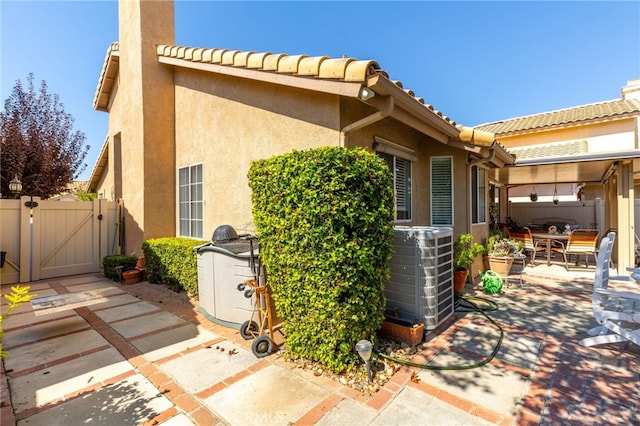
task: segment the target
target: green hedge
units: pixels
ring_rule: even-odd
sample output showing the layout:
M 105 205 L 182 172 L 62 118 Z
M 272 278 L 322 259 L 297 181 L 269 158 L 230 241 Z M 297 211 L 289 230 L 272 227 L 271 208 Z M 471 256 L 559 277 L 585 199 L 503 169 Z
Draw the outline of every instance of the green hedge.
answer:
M 120 278 L 118 274 L 114 268 L 117 266 L 123 266 L 123 271 L 129 270 L 135 268 L 137 263 L 137 256 L 121 255 L 111 255 L 109 256 L 105 256 L 102 261 L 103 273 L 105 277 L 115 281 L 118 281 Z
M 282 327 L 289 356 L 314 360 L 337 372 L 345 371 L 359 361 L 354 348 L 357 341 L 364 338 L 373 340 L 384 318 L 385 301 L 382 284 L 389 276 L 389 263 L 392 251 L 394 200 L 391 174 L 386 164 L 378 156 L 361 149 L 321 148 L 316 150 L 302 151 L 252 162 L 248 175 L 252 191 L 253 215 L 260 244 L 260 257 L 266 268 L 268 284 L 272 290 L 278 316 L 283 319 Z
M 184 290 L 191 295 L 197 295 L 198 291 L 197 278 L 197 255 L 193 249 L 196 246 L 204 244 L 206 242 L 187 238 L 175 237 L 167 237 L 165 238 L 151 239 L 143 242 L 142 248 L 145 256 L 147 277 L 150 283 L 159 283 L 166 284 L 172 289 L 176 291 Z

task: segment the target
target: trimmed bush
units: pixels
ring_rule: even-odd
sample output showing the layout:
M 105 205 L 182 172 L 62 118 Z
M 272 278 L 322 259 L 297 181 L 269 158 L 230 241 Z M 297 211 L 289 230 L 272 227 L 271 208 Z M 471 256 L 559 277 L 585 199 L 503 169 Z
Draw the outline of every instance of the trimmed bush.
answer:
M 192 249 L 196 246 L 204 244 L 206 242 L 187 238 L 175 237 L 165 237 L 167 238 L 150 239 L 143 242 L 142 247 L 145 256 L 147 276 L 149 282 L 166 284 L 175 291 L 186 291 L 188 294 L 196 296 L 198 293 L 197 274 L 197 253 Z
M 384 318 L 385 300 L 382 285 L 389 275 L 389 263 L 392 251 L 394 200 L 391 174 L 386 164 L 377 156 L 362 149 L 322 148 L 316 150 L 302 151 L 252 162 L 248 175 L 252 191 L 253 215 L 260 244 L 260 256 L 267 273 L 267 282 L 273 294 L 278 317 L 282 318 L 288 356 L 306 358 L 320 363 L 336 372 L 348 370 L 359 361 L 354 346 L 362 338 L 373 340 Z
M 120 278 L 118 274 L 114 268 L 117 266 L 123 266 L 123 271 L 124 271 L 136 268 L 137 258 L 138 257 L 126 255 L 111 255 L 109 256 L 105 256 L 102 261 L 103 273 L 105 277 L 115 281 L 118 281 Z

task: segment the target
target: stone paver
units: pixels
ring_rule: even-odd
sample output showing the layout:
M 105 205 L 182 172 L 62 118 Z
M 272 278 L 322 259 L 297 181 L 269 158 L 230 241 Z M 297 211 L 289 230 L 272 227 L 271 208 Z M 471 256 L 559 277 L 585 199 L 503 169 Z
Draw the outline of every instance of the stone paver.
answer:
M 172 403 L 165 397 L 142 375 L 137 374 L 115 383 L 106 385 L 95 391 L 56 405 L 47 411 L 36 414 L 24 420 L 18 422 L 18 426 L 65 426 L 89 424 L 108 425 L 136 425 L 156 416 L 172 407 Z M 192 425 L 192 421 L 187 423 L 173 423 L 177 425 Z
M 42 339 L 63 336 L 90 328 L 85 320 L 71 311 L 66 314 L 72 316 L 65 316 L 55 321 L 48 321 L 36 324 L 27 328 L 19 328 L 6 333 L 3 342 L 4 346 L 10 350 L 15 346 L 36 342 Z
M 18 412 L 31 408 L 39 407 L 69 395 L 73 394 L 122 374 L 132 371 L 131 365 L 123 359 L 121 355 L 112 347 L 98 352 L 93 353 L 42 369 L 16 378 L 11 381 L 12 401 Z
M 415 424 L 416 419 L 428 419 L 428 424 L 444 426 L 451 425 L 489 425 L 490 423 L 473 415 L 458 409 L 453 408 L 449 405 L 433 397 L 427 396 L 419 390 L 410 387 L 406 387 L 398 393 L 391 405 L 387 406 L 371 424 L 381 426 L 394 424 L 395 425 L 406 425 Z
M 222 341 L 208 348 L 203 348 L 180 356 L 170 361 L 158 364 L 158 368 L 174 378 L 187 392 L 196 393 L 214 385 L 259 362 L 252 353 L 228 341 Z
M 229 423 L 235 425 L 258 424 L 286 424 L 297 420 L 314 407 L 329 393 L 327 389 L 312 383 L 279 367 L 270 366 L 257 372 L 253 375 L 237 382 L 205 399 L 205 404 Z
M 148 333 L 157 331 L 162 329 L 186 324 L 186 322 L 172 314 L 165 311 L 143 316 L 111 322 L 109 325 L 116 331 L 126 338 L 130 338 Z
M 209 331 L 202 327 L 191 324 L 185 324 L 185 325 L 161 332 L 151 334 L 143 338 L 136 339 L 131 342 L 145 357 L 149 361 L 154 362 L 171 356 L 206 343 L 219 340 L 219 336 Z
M 140 301 L 139 302 L 99 310 L 95 312 L 97 316 L 107 323 L 138 316 L 151 312 L 159 311 L 159 308 L 152 304 Z
M 79 356 L 79 354 L 86 353 L 96 348 L 109 346 L 109 343 L 98 333 L 91 329 L 80 331 L 71 336 L 66 335 L 50 339 L 41 340 L 28 345 L 20 346 L 11 350 L 10 355 L 5 361 L 6 368 L 16 371 L 26 370 L 35 366 L 33 365 L 50 365 L 61 359 L 70 357 Z

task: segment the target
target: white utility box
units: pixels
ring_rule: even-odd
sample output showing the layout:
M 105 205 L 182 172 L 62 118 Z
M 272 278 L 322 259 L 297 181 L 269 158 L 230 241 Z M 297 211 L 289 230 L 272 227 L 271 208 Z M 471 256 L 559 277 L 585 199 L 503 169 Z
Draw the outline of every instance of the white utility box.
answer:
M 197 255 L 199 305 L 198 310 L 210 320 L 226 326 L 237 328 L 243 323 L 250 320 L 255 301 L 255 295 L 246 298 L 244 292 L 237 289 L 239 285 L 254 277 L 252 258 L 257 271 L 262 271 L 257 253 L 252 253 L 249 241 L 243 240 L 237 240 L 232 242 L 218 243 L 209 243 L 195 248 Z M 264 277 L 259 275 L 259 280 L 263 283 Z M 257 241 L 252 244 L 257 245 Z

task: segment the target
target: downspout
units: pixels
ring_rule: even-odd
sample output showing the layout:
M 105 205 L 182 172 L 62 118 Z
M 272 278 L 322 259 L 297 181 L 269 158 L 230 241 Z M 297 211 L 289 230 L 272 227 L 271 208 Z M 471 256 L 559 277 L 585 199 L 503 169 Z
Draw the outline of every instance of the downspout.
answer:
M 494 147 L 496 142 L 494 133 L 489 132 L 476 130 L 476 129 L 464 126 L 457 126 L 458 130 L 460 131 L 459 138 L 462 142 L 466 142 L 482 148 L 481 153 L 485 148 L 489 148 L 489 154 L 485 156 L 468 162 L 467 173 L 467 182 L 470 182 L 471 172 L 472 167 L 480 164 L 484 164 L 493 160 L 496 154 Z M 472 226 L 472 220 L 471 215 L 468 217 L 467 228 L 467 232 L 471 232 Z M 470 200 L 471 193 L 471 189 L 470 185 L 467 185 L 467 200 Z
M 345 144 L 346 133 L 361 129 L 387 117 L 393 112 L 395 104 L 393 96 L 387 96 L 385 99 L 385 104 L 383 108 L 370 115 L 365 117 L 350 124 L 341 129 L 340 134 L 339 146 L 344 148 Z
M 471 172 L 472 167 L 480 164 L 484 164 L 494 159 L 495 155 L 495 150 L 491 148 L 488 155 L 468 162 L 467 173 L 467 182 L 470 182 Z M 467 232 L 471 234 L 473 224 L 472 221 L 472 215 L 468 215 Z M 471 192 L 472 189 L 470 185 L 467 185 L 467 200 L 470 200 Z M 486 210 L 486 204 L 485 207 Z

